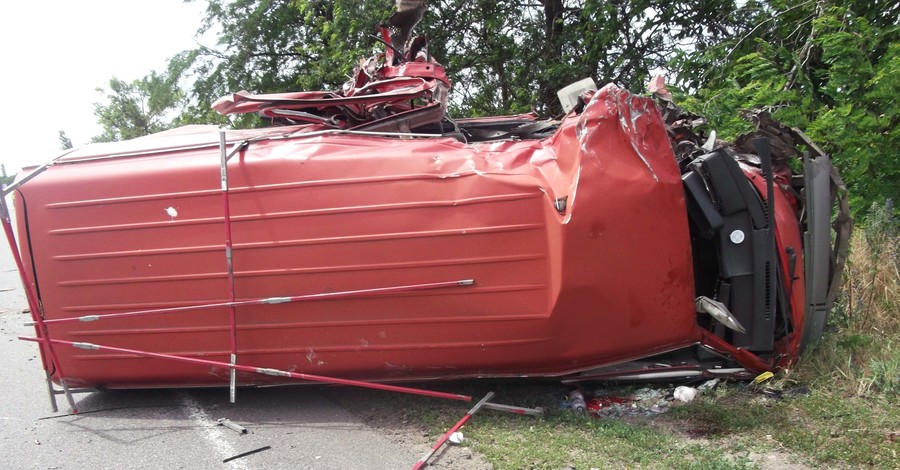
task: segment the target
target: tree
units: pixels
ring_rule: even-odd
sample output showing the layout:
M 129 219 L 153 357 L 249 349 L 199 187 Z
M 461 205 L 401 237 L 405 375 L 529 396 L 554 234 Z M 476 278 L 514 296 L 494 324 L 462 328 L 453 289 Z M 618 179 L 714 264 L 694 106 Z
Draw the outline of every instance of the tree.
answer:
M 561 111 L 555 94 L 557 90 L 580 78 L 591 77 L 600 84 L 611 82 L 637 90 L 642 89 L 650 71 L 665 65 L 674 49 L 686 38 L 723 34 L 719 16 L 735 9 L 732 0 L 676 1 L 662 3 L 649 0 L 624 0 L 612 3 L 595 0 L 542 0 L 538 2 L 517 0 L 444 0 L 431 3 L 422 29 L 431 39 L 433 55 L 446 64 L 454 84 L 456 111 L 462 114 L 493 114 L 527 111 L 533 108 L 549 116 Z
M 795 3 L 776 1 L 747 2 L 738 12 L 743 21 L 733 23 L 734 37 L 690 53 L 684 51 L 675 63 L 679 84 L 686 93 L 683 102 L 687 108 L 708 117 L 721 136 L 729 138 L 749 129 L 749 124 L 737 118 L 741 109 L 766 108 L 773 112 L 773 116 L 789 125 L 803 129 L 831 155 L 847 181 L 855 215 L 864 215 L 873 202 L 900 197 L 900 167 L 895 150 L 900 144 L 898 125 L 900 86 L 900 29 L 895 22 L 900 9 L 896 3 L 843 0 L 820 0 Z
M 198 33 L 202 34 L 214 28 L 222 28 L 216 44 L 183 53 L 175 59 L 193 83 L 189 93 L 191 101 L 182 119 L 191 122 L 227 122 L 208 107 L 218 98 L 242 89 L 258 93 L 329 89 L 337 88 L 347 79 L 358 57 L 371 55 L 374 27 L 390 15 L 393 0 L 359 2 L 354 0 L 325 1 L 321 0 L 208 0 L 205 19 Z M 232 126 L 245 127 L 259 124 L 254 116 L 233 117 Z
M 622 0 L 614 4 L 593 0 L 430 0 L 426 16 L 416 32 L 430 37 L 430 53 L 445 65 L 454 84 L 451 108 L 455 115 L 476 115 L 521 112 L 537 109 L 547 115 L 559 113 L 555 90 L 587 75 L 602 83 L 613 81 L 629 88 L 641 88 L 650 70 L 663 66 L 680 41 L 701 36 L 719 37 L 726 33 L 720 20 L 735 10 L 733 0 L 673 1 L 662 4 L 652 0 Z M 201 34 L 219 26 L 222 30 L 215 47 L 203 47 L 180 56 L 191 63 L 190 75 L 195 79 L 188 119 L 208 121 L 216 119 L 207 106 L 219 97 L 243 89 L 260 93 L 300 90 L 337 89 L 347 78 L 357 60 L 384 48 L 373 39 L 375 26 L 385 21 L 393 9 L 393 0 L 358 1 L 354 0 L 209 0 Z M 235 125 L 253 125 L 243 117 Z
M 65 150 L 72 149 L 73 145 L 71 139 L 67 137 L 65 131 L 61 130 L 59 132 L 60 149 Z
M 184 98 L 184 93 L 178 86 L 179 73 L 159 73 L 154 71 L 143 78 L 128 82 L 112 77 L 109 82 L 107 91 L 98 87 L 97 91 L 105 95 L 105 103 L 95 103 L 94 113 L 103 128 L 103 133 L 93 138 L 92 142 L 105 142 L 131 139 L 168 129 L 179 122 L 177 116 Z
M 5 164 L 0 164 L 0 188 L 4 188 L 15 180 L 15 175 L 7 175 Z

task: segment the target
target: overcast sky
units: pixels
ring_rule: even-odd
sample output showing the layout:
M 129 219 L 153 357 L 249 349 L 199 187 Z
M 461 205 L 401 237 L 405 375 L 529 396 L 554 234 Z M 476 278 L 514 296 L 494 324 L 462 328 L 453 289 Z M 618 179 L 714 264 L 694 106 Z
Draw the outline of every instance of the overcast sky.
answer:
M 42 1 L 16 1 L 6 4 L 0 17 L 0 82 L 5 108 L 0 114 L 0 134 L 2 141 L 0 159 L 10 175 L 26 164 L 45 162 L 60 154 L 58 132 L 64 130 L 77 148 L 101 132 L 93 114 L 93 104 L 102 98 L 94 89 L 105 87 L 112 76 L 128 81 L 142 77 L 150 71 L 164 69 L 168 58 L 183 50 L 195 47 L 194 35 L 200 24 L 205 0 L 186 4 L 181 0 L 46 0 Z

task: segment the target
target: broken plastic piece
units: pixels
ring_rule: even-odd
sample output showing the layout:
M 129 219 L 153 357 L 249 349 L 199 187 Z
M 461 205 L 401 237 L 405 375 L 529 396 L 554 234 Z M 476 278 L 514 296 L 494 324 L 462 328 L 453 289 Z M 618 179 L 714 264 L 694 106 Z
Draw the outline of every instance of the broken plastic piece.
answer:
M 455 432 L 450 435 L 450 436 L 448 440 L 451 444 L 458 445 L 462 444 L 464 440 L 464 436 L 462 432 Z
M 757 385 L 767 381 L 774 377 L 773 373 L 769 371 L 767 371 L 758 375 L 752 382 L 753 384 Z
M 664 100 L 669 101 L 673 101 L 673 97 L 670 91 L 666 88 L 665 83 L 665 75 L 657 75 L 652 77 L 647 87 L 648 92 Z
M 707 381 L 702 384 L 699 386 L 697 388 L 699 392 L 705 392 L 714 389 L 718 384 L 719 383 L 719 379 L 713 379 L 708 381 Z
M 701 296 L 696 299 L 696 309 L 698 313 L 707 313 L 728 328 L 741 333 L 746 333 L 746 329 L 734 316 L 723 303 L 717 301 L 704 296 Z
M 689 403 L 695 399 L 698 394 L 698 390 L 692 387 L 682 386 L 678 386 L 675 390 L 673 395 L 675 399 L 680 401 L 684 403 Z
M 702 145 L 702 149 L 708 152 L 712 152 L 715 147 L 716 137 L 717 135 L 715 130 L 712 130 L 709 137 L 706 142 Z
M 590 78 L 586 78 L 569 85 L 559 90 L 557 93 L 564 112 L 568 113 L 577 106 L 582 93 L 588 90 L 596 91 L 598 89 L 596 83 Z

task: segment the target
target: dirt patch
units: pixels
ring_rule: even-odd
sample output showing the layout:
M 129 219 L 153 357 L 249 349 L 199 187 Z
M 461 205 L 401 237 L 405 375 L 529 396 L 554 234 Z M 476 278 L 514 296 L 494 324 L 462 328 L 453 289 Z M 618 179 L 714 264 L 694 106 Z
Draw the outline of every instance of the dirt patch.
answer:
M 737 437 L 722 437 L 724 429 L 717 425 L 703 422 L 693 422 L 689 420 L 680 420 L 676 421 L 665 417 L 654 419 L 641 416 L 628 417 L 629 422 L 638 422 L 658 428 L 671 435 L 679 437 L 688 441 L 706 446 L 717 446 L 736 459 L 741 458 L 747 459 L 762 470 L 803 470 L 813 468 L 802 461 L 801 457 L 782 448 L 781 444 L 774 440 L 772 436 L 766 435 L 764 445 L 749 451 L 739 451 L 731 450 L 737 447 Z
M 764 452 L 750 452 L 747 456 L 752 462 L 763 470 L 804 470 L 812 468 L 802 463 L 796 462 L 796 457 L 792 454 L 785 452 L 774 450 L 769 450 Z

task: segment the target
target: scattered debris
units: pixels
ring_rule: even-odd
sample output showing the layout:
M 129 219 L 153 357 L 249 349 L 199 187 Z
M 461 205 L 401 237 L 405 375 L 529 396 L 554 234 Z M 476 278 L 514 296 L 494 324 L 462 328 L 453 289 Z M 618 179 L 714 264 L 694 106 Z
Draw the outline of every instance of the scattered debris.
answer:
M 568 400 L 568 406 L 574 411 L 578 413 L 584 413 L 587 407 L 586 402 L 584 396 L 581 391 L 577 390 L 573 390 L 569 395 Z
M 773 378 L 774 374 L 770 371 L 766 371 L 758 375 L 752 382 L 752 384 L 757 385 L 761 384 Z
M 450 436 L 448 440 L 451 444 L 458 445 L 462 444 L 464 440 L 464 436 L 462 432 L 455 432 L 450 435 Z
M 630 388 L 620 389 L 603 388 L 590 393 L 589 398 L 586 402 L 585 409 L 591 416 L 612 418 L 637 413 L 652 415 L 663 413 L 667 410 L 669 404 L 666 398 L 667 394 L 664 390 L 651 388 L 643 388 L 636 390 Z M 562 405 L 564 410 L 572 410 L 569 400 L 565 400 Z
M 698 390 L 696 388 L 685 386 L 678 386 L 675 390 L 673 395 L 675 399 L 680 401 L 684 403 L 689 403 L 695 399 L 698 394 Z
M 493 392 L 488 392 L 486 396 L 481 400 L 471 409 L 449 430 L 433 445 L 431 449 L 422 456 L 413 467 L 413 470 L 417 470 L 425 467 L 428 461 L 441 446 L 455 433 L 496 394 Z
M 787 398 L 791 398 L 810 395 L 811 391 L 809 387 L 804 385 L 781 390 L 768 387 L 759 390 L 759 393 L 761 393 L 767 397 L 772 399 L 779 400 Z
M 633 398 L 613 396 L 601 396 L 593 398 L 587 402 L 587 411 L 592 415 L 599 415 L 602 411 L 607 410 L 616 405 L 625 408 L 630 407 L 635 400 Z
M 713 379 L 703 383 L 703 384 L 697 387 L 697 390 L 701 393 L 703 393 L 711 390 L 715 388 L 718 384 L 720 380 L 718 379 Z
M 245 428 L 237 424 L 226 418 L 221 418 L 217 420 L 218 425 L 223 426 L 227 428 L 237 432 L 240 434 L 247 434 L 249 431 Z
M 585 411 L 595 417 L 615 418 L 628 415 L 641 414 L 649 416 L 657 415 L 668 411 L 672 401 L 686 403 L 692 401 L 699 395 L 710 391 L 716 388 L 722 380 L 717 378 L 706 381 L 696 387 L 680 386 L 674 388 L 664 387 L 657 388 L 645 387 L 637 389 L 630 387 L 611 387 L 607 386 L 596 390 L 576 391 L 571 393 L 568 399 L 562 402 L 561 409 L 566 410 L 578 411 L 573 399 L 580 397 L 585 400 Z
M 244 457 L 257 453 L 268 450 L 272 447 L 267 445 L 254 450 L 248 451 L 225 459 L 221 462 L 225 463 Z

